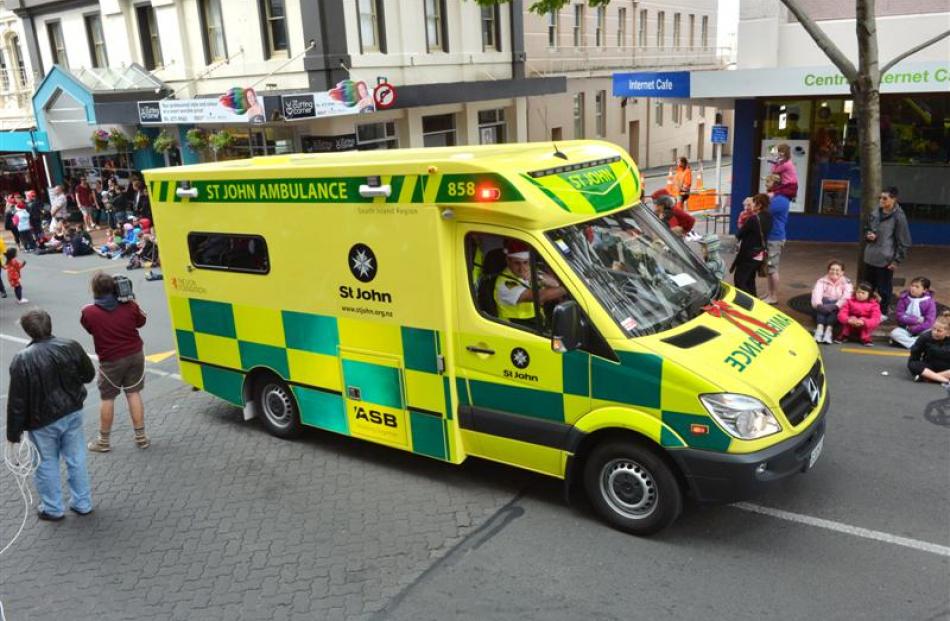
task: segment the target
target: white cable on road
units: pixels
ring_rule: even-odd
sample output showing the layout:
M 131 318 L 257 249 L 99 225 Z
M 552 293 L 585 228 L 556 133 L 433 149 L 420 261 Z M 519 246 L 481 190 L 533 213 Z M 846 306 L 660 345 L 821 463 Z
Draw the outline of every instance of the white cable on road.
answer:
M 950 547 L 873 530 L 825 519 L 762 506 L 746 502 L 738 502 L 729 506 L 743 510 L 802 524 L 822 528 L 863 538 L 897 545 L 946 557 L 950 557 Z
M 29 478 L 36 470 L 41 460 L 39 452 L 28 436 L 24 434 L 15 455 L 10 449 L 11 445 L 4 441 L 3 452 L 3 463 L 13 476 L 24 503 L 24 514 L 19 528 L 13 537 L 0 551 L 0 557 L 9 549 L 18 538 L 24 529 L 32 502 L 32 494 L 29 484 Z

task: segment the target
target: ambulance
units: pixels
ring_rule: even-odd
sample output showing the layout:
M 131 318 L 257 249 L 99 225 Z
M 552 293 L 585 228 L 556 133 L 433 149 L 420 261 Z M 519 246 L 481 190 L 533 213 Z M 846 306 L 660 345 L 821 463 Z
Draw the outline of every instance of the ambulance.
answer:
M 280 156 L 146 170 L 182 380 L 240 407 L 275 436 L 292 439 L 309 426 L 457 465 L 472 455 L 564 480 L 569 496 L 585 493 L 598 515 L 615 528 L 639 535 L 652 534 L 675 521 L 687 496 L 704 503 L 742 499 L 813 466 L 822 452 L 828 396 L 823 364 L 812 336 L 786 314 L 723 282 L 641 202 L 642 182 L 634 161 L 618 146 L 596 140 Z

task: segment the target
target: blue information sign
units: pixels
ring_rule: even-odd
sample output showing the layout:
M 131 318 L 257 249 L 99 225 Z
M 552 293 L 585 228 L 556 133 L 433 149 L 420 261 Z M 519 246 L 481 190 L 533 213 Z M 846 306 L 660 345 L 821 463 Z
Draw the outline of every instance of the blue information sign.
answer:
M 640 72 L 618 73 L 613 74 L 613 95 L 619 97 L 651 97 L 690 98 L 690 71 L 677 71 L 675 72 Z
M 726 144 L 728 141 L 728 127 L 724 125 L 713 125 L 711 132 L 711 142 L 714 144 Z

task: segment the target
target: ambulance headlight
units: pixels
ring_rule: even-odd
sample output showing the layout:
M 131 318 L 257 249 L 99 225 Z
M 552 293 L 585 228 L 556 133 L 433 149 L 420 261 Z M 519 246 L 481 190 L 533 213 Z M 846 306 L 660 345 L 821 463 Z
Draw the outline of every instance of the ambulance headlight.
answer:
M 782 428 L 770 410 L 759 400 L 751 396 L 725 393 L 701 395 L 701 401 L 706 409 L 729 435 L 742 439 L 756 439 L 778 433 Z

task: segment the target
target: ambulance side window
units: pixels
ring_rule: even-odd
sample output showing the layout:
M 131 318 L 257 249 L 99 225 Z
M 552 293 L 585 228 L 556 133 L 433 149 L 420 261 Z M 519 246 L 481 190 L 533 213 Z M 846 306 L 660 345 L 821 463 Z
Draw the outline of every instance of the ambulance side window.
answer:
M 198 268 L 259 274 L 268 274 L 270 269 L 267 245 L 263 237 L 257 235 L 193 232 L 188 234 L 188 243 L 190 259 L 193 265 Z
M 550 317 L 556 304 L 570 298 L 560 281 L 535 250 L 526 243 L 514 238 L 491 234 L 469 233 L 465 239 L 466 259 L 473 302 L 481 315 L 489 319 L 542 335 L 550 334 Z

